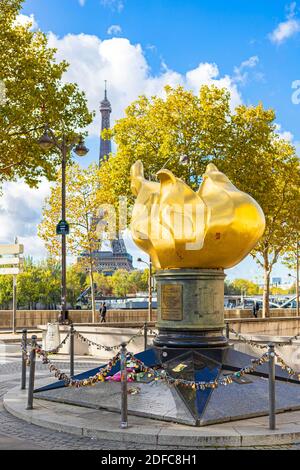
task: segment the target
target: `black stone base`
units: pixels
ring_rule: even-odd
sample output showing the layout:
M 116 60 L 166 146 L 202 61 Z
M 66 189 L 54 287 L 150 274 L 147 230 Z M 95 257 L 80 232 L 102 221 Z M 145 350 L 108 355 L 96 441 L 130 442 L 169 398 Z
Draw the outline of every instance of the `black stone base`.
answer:
M 222 333 L 219 329 L 215 330 L 202 331 L 196 330 L 184 330 L 160 329 L 158 335 L 155 339 L 153 343 L 155 347 L 162 348 L 199 348 L 224 347 L 228 345 L 228 341 L 226 337 L 224 337 Z

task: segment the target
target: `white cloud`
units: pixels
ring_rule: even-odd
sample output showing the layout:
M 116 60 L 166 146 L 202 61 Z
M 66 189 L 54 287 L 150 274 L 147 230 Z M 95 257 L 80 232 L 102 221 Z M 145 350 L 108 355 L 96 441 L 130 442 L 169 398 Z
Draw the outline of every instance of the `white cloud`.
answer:
M 231 95 L 231 107 L 234 108 L 242 102 L 241 96 L 237 87 L 236 83 L 234 83 L 234 79 L 227 75 L 220 77 L 220 73 L 217 65 L 213 63 L 200 63 L 197 68 L 187 72 L 185 78 L 185 83 L 187 87 L 191 88 L 196 93 L 198 93 L 200 87 L 205 84 L 212 84 L 218 87 L 222 88 L 226 88 L 230 91 Z
M 254 68 L 258 65 L 259 61 L 259 60 L 258 56 L 253 56 L 248 59 L 244 61 L 238 66 L 237 65 L 234 69 L 235 78 L 234 76 L 236 82 L 245 83 L 248 77 L 249 73 L 249 69 L 253 69 Z
M 95 35 L 79 34 L 69 34 L 61 38 L 49 32 L 49 46 L 58 48 L 57 56 L 58 60 L 66 59 L 71 65 L 63 78 L 67 81 L 75 81 L 86 93 L 90 109 L 96 109 L 98 113 L 96 118 L 89 131 L 91 135 L 99 136 L 100 120 L 98 108 L 104 92 L 104 80 L 108 79 L 108 95 L 113 107 L 112 120 L 122 117 L 126 107 L 141 94 L 149 96 L 157 94 L 163 97 L 165 85 L 176 86 L 180 84 L 197 93 L 202 84 L 212 84 L 230 89 L 232 107 L 240 104 L 242 100 L 235 75 L 221 75 L 218 67 L 215 63 L 200 62 L 196 68 L 182 73 L 169 69 L 166 64 L 162 62 L 162 70 L 156 74 L 152 73 L 141 46 L 137 44 L 132 44 L 127 38 L 112 38 L 103 41 Z M 39 189 L 30 189 L 23 183 L 7 183 L 4 187 L 4 195 L 0 200 L 0 243 L 12 241 L 15 235 L 19 236 L 21 241 L 25 243 L 25 252 L 37 257 L 41 257 L 45 255 L 43 244 L 37 237 L 37 226 L 41 219 L 41 212 L 45 197 L 49 194 L 50 183 L 43 181 Z M 251 58 L 242 64 L 243 68 L 254 66 L 255 60 Z
M 116 11 L 120 13 L 124 8 L 124 1 L 122 0 L 100 0 L 100 3 L 105 7 L 107 7 L 113 11 Z
M 99 37 L 85 34 L 74 35 L 69 34 L 59 39 L 55 34 L 49 33 L 49 45 L 56 48 L 58 59 L 65 59 L 71 64 L 64 78 L 68 81 L 75 81 L 86 93 L 90 108 L 97 111 L 97 116 L 89 130 L 91 135 L 99 135 L 100 119 L 98 110 L 100 102 L 103 96 L 104 80 L 108 80 L 108 95 L 113 107 L 112 119 L 117 119 L 122 116 L 126 107 L 141 94 L 149 96 L 156 94 L 163 96 L 164 85 L 176 86 L 180 84 L 198 93 L 200 86 L 204 84 L 215 84 L 216 86 L 229 88 L 231 94 L 232 108 L 242 102 L 241 96 L 234 78 L 227 75 L 222 76 L 216 64 L 200 63 L 198 67 L 183 74 L 168 68 L 166 64 L 162 64 L 162 71 L 157 75 L 152 74 L 140 44 L 132 44 L 127 38 L 113 38 L 102 41 Z
M 16 18 L 16 19 L 14 24 L 18 25 L 25 26 L 29 23 L 33 23 L 32 24 L 30 29 L 32 30 L 37 29 L 38 25 L 33 14 L 29 15 L 19 14 Z
M 149 96 L 157 94 L 164 95 L 164 85 L 176 86 L 180 84 L 198 93 L 200 86 L 206 83 L 228 88 L 232 94 L 232 106 L 237 105 L 242 101 L 237 85 L 229 75 L 221 76 L 217 64 L 200 63 L 198 67 L 183 74 L 170 70 L 166 64 L 162 63 L 162 71 L 156 75 L 152 74 L 140 44 L 131 44 L 127 38 L 114 38 L 103 41 L 96 36 L 83 34 L 75 35 L 67 35 L 60 39 L 55 34 L 49 33 L 49 45 L 58 48 L 57 56 L 59 60 L 65 59 L 71 64 L 64 78 L 68 81 L 75 81 L 86 92 L 90 108 L 98 110 L 99 103 L 103 96 L 104 80 L 108 79 L 108 90 L 113 109 L 113 119 L 120 118 L 124 112 L 124 108 L 141 94 Z M 38 189 L 31 189 L 23 183 L 6 183 L 3 188 L 4 196 L 0 198 L 0 243 L 11 243 L 17 234 L 21 242 L 25 244 L 25 253 L 39 258 L 46 255 L 44 244 L 37 236 L 37 227 L 41 219 L 42 206 L 45 198 L 49 193 L 50 184 L 44 180 Z M 90 134 L 99 136 L 100 122 L 99 112 L 90 129 Z M 142 255 L 138 249 L 133 249 L 129 236 L 125 239 L 135 257 Z
M 293 144 L 294 145 L 293 141 L 294 137 L 294 136 L 290 131 L 286 131 L 282 129 L 282 125 L 278 123 L 275 124 L 275 129 L 277 133 L 280 137 Z
M 12 182 L 3 184 L 3 195 L 0 199 L 0 243 L 13 243 L 15 236 L 19 236 L 19 242 L 24 243 L 25 247 L 24 251 L 25 255 L 42 256 L 46 253 L 43 243 L 37 236 L 37 227 L 41 219 L 41 213 L 45 198 L 50 192 L 50 183 L 44 179 L 37 189 L 30 189 L 24 182 Z
M 120 25 L 111 25 L 107 30 L 107 34 L 112 35 L 117 35 L 121 33 L 122 31 L 122 29 Z
M 278 24 L 278 25 L 269 36 L 270 40 L 274 43 L 279 45 L 288 39 L 294 36 L 300 32 L 300 20 L 296 16 L 296 2 L 294 2 L 289 5 L 288 9 L 288 13 L 286 17 L 286 20 Z
M 80 6 L 84 6 L 86 1 L 87 0 L 78 0 L 78 1 L 80 5 Z

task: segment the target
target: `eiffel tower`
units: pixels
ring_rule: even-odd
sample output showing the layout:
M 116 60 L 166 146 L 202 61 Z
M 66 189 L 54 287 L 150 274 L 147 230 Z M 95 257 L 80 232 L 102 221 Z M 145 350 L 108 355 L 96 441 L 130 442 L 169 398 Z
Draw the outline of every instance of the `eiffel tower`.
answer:
M 115 270 L 123 269 L 130 271 L 134 269 L 132 263 L 132 256 L 128 253 L 123 239 L 120 233 L 118 237 L 110 242 L 111 250 L 103 251 L 102 250 L 98 251 L 96 255 L 98 271 L 106 275 L 112 275 Z M 107 97 L 107 82 L 105 81 L 104 99 L 100 102 L 101 122 L 101 132 L 105 129 L 110 129 L 110 115 L 112 111 L 111 104 Z M 103 140 L 100 134 L 100 142 L 99 165 L 100 167 L 104 159 L 107 158 L 111 152 L 111 140 Z

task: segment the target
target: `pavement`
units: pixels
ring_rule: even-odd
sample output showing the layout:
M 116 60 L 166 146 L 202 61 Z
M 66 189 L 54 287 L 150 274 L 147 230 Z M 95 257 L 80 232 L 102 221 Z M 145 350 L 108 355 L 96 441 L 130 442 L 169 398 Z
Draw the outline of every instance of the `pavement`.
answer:
M 54 429 L 45 428 L 38 425 L 31 424 L 14 416 L 5 409 L 3 405 L 3 399 L 6 393 L 14 388 L 19 389 L 21 370 L 21 361 L 20 354 L 11 354 L 2 358 L 0 353 L 0 450 L 19 450 L 23 449 L 50 450 L 145 450 L 145 444 L 137 443 L 120 442 L 100 437 L 76 435 Z M 75 373 L 88 369 L 99 363 L 99 360 L 91 359 L 83 356 L 76 358 L 76 364 Z M 49 382 L 49 369 L 39 361 L 36 364 L 36 379 L 47 378 Z M 59 365 L 61 370 L 68 372 L 69 364 L 66 356 L 55 357 L 52 361 Z M 177 446 L 173 446 L 170 442 L 170 445 L 158 447 L 164 450 L 181 449 Z M 156 450 L 157 446 L 150 444 L 146 446 L 146 450 Z M 64 412 L 64 420 L 68 414 L 66 409 Z
M 70 450 L 75 449 L 90 450 L 133 450 L 137 449 L 148 450 L 242 449 L 261 449 L 300 450 L 300 411 L 282 413 L 277 415 L 277 430 L 270 432 L 268 428 L 268 416 L 197 428 L 133 416 L 129 416 L 129 429 L 120 430 L 120 417 L 119 413 L 61 404 L 42 400 L 34 400 L 34 410 L 26 411 L 27 392 L 19 390 L 21 365 L 20 356 L 13 354 L 0 359 L 0 449 L 61 449 Z M 36 365 L 36 379 L 41 383 L 49 382 L 49 371 L 47 366 L 38 361 Z M 76 361 L 76 373 L 89 368 L 98 362 L 86 357 L 78 357 Z M 55 356 L 54 360 L 62 370 L 68 371 L 68 358 Z

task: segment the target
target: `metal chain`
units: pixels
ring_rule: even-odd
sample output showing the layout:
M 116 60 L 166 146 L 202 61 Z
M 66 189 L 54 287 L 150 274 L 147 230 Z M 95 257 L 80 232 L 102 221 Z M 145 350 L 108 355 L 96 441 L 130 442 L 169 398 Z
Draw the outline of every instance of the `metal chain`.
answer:
M 265 344 L 259 344 L 256 342 L 252 340 L 250 340 L 246 338 L 241 334 L 237 332 L 232 328 L 229 328 L 229 331 L 232 333 L 239 339 L 243 342 L 261 349 L 263 349 L 269 347 Z M 294 336 L 289 338 L 287 341 L 283 342 L 276 343 L 275 346 L 281 347 L 284 346 L 292 345 L 294 340 L 300 338 L 300 335 L 298 334 Z
M 75 330 L 74 329 L 74 334 L 83 342 L 87 343 L 91 346 L 94 346 L 98 349 L 103 349 L 106 351 L 111 351 L 119 349 L 124 342 L 113 346 L 108 346 L 97 343 L 85 337 L 80 333 Z M 136 337 L 141 336 L 143 335 L 144 327 L 141 327 L 139 331 L 130 338 L 125 344 L 126 346 L 130 344 Z

